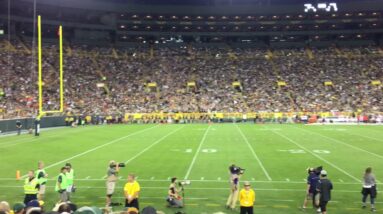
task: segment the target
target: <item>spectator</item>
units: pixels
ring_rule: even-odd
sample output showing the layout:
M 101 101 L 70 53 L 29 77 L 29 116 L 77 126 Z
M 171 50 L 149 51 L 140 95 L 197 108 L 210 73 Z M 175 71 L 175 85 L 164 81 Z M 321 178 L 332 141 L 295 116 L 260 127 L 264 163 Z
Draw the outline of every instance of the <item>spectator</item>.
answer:
M 139 202 L 138 200 L 140 191 L 140 187 L 139 183 L 135 180 L 135 175 L 133 174 L 129 174 L 128 176 L 128 180 L 124 187 L 125 205 L 126 208 L 134 208 L 139 209 Z
M 374 174 L 372 173 L 372 169 L 373 168 L 369 167 L 365 170 L 365 173 L 363 177 L 363 183 L 362 196 L 363 194 L 362 203 L 363 203 L 362 208 L 366 208 L 366 201 L 368 196 L 370 196 L 371 211 L 375 212 L 376 211 L 375 204 L 375 200 L 377 193 L 376 182 Z
M 251 188 L 250 182 L 246 182 L 248 181 L 244 182 L 244 188 L 240 191 L 239 195 L 240 207 L 240 214 L 252 214 L 254 213 L 253 209 L 256 197 L 255 194 L 254 190 L 252 189 Z
M 327 177 L 327 172 L 324 170 L 322 170 L 320 175 L 320 179 L 317 186 L 317 192 L 318 192 L 320 196 L 319 203 L 319 207 L 318 212 L 320 212 L 323 214 L 327 214 L 327 205 L 328 203 L 331 199 L 331 192 L 333 188 L 333 184 L 331 182 Z

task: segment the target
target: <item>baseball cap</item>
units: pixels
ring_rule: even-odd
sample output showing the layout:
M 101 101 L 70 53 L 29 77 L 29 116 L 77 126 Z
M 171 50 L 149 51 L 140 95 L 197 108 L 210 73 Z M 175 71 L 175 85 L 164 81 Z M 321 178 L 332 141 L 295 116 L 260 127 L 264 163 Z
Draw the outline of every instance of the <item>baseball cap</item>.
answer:
M 323 170 L 321 171 L 321 175 L 327 176 L 325 175 L 327 175 L 327 171 Z
M 78 214 L 102 214 L 102 211 L 100 209 L 96 207 L 91 207 L 85 206 L 83 207 L 82 207 L 78 209 L 77 209 L 75 213 Z
M 142 210 L 142 212 L 140 213 L 145 214 L 156 214 L 157 213 L 156 209 L 150 206 L 146 207 Z
M 38 200 L 33 200 L 27 203 L 27 207 L 40 207 L 40 204 Z
M 14 203 L 13 209 L 15 213 L 22 211 L 25 207 L 26 206 L 22 203 L 16 203 L 15 205 Z
M 251 185 L 249 181 L 245 181 L 244 184 L 244 186 L 250 186 Z

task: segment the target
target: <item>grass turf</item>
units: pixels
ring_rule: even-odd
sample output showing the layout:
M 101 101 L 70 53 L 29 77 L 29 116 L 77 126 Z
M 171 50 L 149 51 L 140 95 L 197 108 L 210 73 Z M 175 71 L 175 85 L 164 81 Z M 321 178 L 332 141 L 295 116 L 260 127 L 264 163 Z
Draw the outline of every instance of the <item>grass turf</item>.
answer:
M 177 211 L 165 207 L 165 198 L 169 184 L 168 177 L 177 176 L 180 180 L 187 179 L 192 181 L 191 185 L 186 187 L 186 206 L 183 210 L 187 213 L 211 213 L 221 211 L 227 213 L 238 213 L 238 211 L 227 211 L 224 206 L 228 192 L 228 164 L 235 163 L 247 170 L 241 180 L 252 181 L 257 195 L 255 212 L 264 214 L 301 213 L 300 209 L 305 193 L 306 167 L 323 165 L 334 184 L 333 199 L 328 208 L 330 213 L 342 214 L 370 212 L 360 209 L 361 189 L 361 178 L 366 167 L 372 166 L 377 179 L 383 179 L 383 126 L 326 126 L 227 124 L 152 125 L 129 125 L 95 126 L 55 129 L 43 131 L 41 136 L 37 138 L 30 135 L 0 137 L 0 199 L 13 203 L 22 201 L 23 197 L 22 181 L 15 181 L 16 170 L 21 170 L 22 176 L 30 169 L 35 169 L 38 160 L 44 160 L 50 178 L 45 202 L 49 210 L 58 199 L 58 194 L 54 192 L 55 179 L 59 172 L 59 168 L 67 162 L 71 162 L 75 171 L 77 190 L 72 199 L 78 206 L 89 205 L 104 206 L 105 184 L 104 178 L 109 160 L 128 163 L 120 172 L 121 178 L 113 198 L 115 202 L 123 202 L 122 188 L 128 173 L 135 172 L 142 187 L 140 203 L 142 207 L 151 205 L 167 213 L 173 213 Z M 377 198 L 378 213 L 383 211 L 381 199 Z M 315 213 L 310 208 L 306 213 Z M 122 211 L 122 206 L 114 209 Z

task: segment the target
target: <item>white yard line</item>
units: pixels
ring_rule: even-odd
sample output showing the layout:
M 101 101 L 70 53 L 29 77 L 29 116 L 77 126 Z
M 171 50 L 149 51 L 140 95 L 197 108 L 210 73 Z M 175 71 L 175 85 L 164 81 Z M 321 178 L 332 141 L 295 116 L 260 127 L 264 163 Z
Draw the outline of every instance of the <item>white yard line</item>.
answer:
M 312 131 L 310 131 L 297 127 L 296 128 L 303 131 L 304 131 L 308 133 L 314 134 L 327 139 L 339 144 L 341 144 L 345 146 L 347 146 L 356 150 L 362 151 L 379 158 L 383 159 L 383 156 L 366 150 L 349 144 L 331 137 Z
M 277 191 L 297 192 L 305 192 L 305 188 L 295 188 L 297 189 L 288 188 L 284 189 L 278 188 L 272 189 L 274 188 L 255 188 L 255 191 L 272 191 L 279 192 Z M 188 190 L 221 190 L 226 191 L 229 189 L 226 187 L 187 187 Z M 76 187 L 84 189 L 89 189 L 88 191 L 99 189 L 105 189 L 105 187 L 87 186 L 83 186 L 79 185 Z M 151 187 L 141 187 L 141 189 L 157 189 L 166 190 L 169 188 L 166 186 L 153 186 Z M 337 189 L 336 192 L 351 193 L 360 193 L 360 190 L 341 190 Z M 22 186 L 1 185 L 0 185 L 0 188 L 22 188 Z M 48 188 L 52 188 L 56 186 L 47 186 Z
M 141 197 L 140 195 L 140 199 L 160 199 L 164 200 L 164 197 Z M 187 200 L 207 200 L 210 198 L 202 198 L 190 197 L 192 198 L 187 197 Z M 124 197 L 114 197 L 112 198 L 121 199 L 127 199 Z M 106 198 L 104 197 L 98 197 L 101 198 Z
M 116 139 L 103 144 L 88 150 L 65 159 L 52 164 L 45 167 L 45 169 L 48 169 L 63 163 L 67 162 L 71 160 L 85 155 L 89 153 L 97 150 L 106 146 L 113 144 L 130 137 L 147 131 L 157 127 L 159 126 L 157 125 L 138 131 L 134 132 L 130 134 Z M 23 175 L 22 178 L 24 178 L 28 175 Z
M 67 132 L 59 133 L 58 134 L 54 132 L 52 133 L 48 133 L 47 135 L 43 135 L 39 137 L 35 137 L 34 135 L 30 135 L 30 138 L 25 138 L 14 141 L 4 142 L 6 143 L 0 143 L 0 148 L 6 148 L 11 147 L 22 144 L 33 142 L 41 139 L 42 138 L 48 138 L 60 136 L 66 134 L 71 134 L 81 132 L 83 131 L 83 128 L 79 128 L 74 130 L 67 127 L 62 127 L 64 128 L 68 128 Z M 102 128 L 98 126 L 97 126 L 97 128 Z M 17 142 L 18 142 L 20 143 L 14 143 Z M 21 142 L 18 141 L 23 141 Z
M 250 182 L 251 183 L 260 183 L 281 184 L 306 184 L 308 180 L 304 179 L 303 180 L 303 181 L 291 181 L 284 180 L 278 181 L 272 180 L 274 181 L 262 180 L 255 180 L 253 177 Z M 204 179 L 206 180 L 189 180 L 189 181 L 197 183 L 228 183 L 228 181 L 224 180 L 208 180 Z M 149 178 L 151 179 L 138 179 L 139 182 L 148 182 L 152 183 L 159 182 L 169 182 L 171 178 L 167 179 L 153 179 Z M 81 182 L 92 182 L 105 181 L 105 179 L 99 179 L 92 178 L 88 179 L 75 179 L 76 181 Z M 361 183 L 359 182 L 341 182 L 338 180 L 340 182 L 333 182 L 333 184 L 350 185 L 361 185 Z M 14 178 L 0 178 L 0 181 L 18 181 Z M 48 179 L 48 181 L 56 181 L 56 179 Z M 383 183 L 379 182 L 376 183 L 379 185 L 383 185 Z M 122 178 L 122 176 L 120 176 L 120 181 Z
M 266 176 L 269 181 L 271 181 L 272 180 L 269 174 L 265 168 L 262 162 L 259 158 L 257 154 L 255 152 L 253 148 L 249 142 L 247 138 L 237 124 L 234 125 L 238 128 L 237 129 L 246 143 L 254 157 L 257 161 L 261 168 L 263 172 Z
M 363 137 L 369 139 L 375 140 L 376 141 L 383 142 L 383 139 L 381 139 L 377 138 L 364 135 L 357 134 L 353 133 L 345 132 L 348 133 L 350 135 L 358 136 Z
M 158 144 L 166 138 L 171 135 L 183 128 L 186 126 L 181 126 L 181 127 L 177 129 L 162 137 L 149 146 L 145 148 L 145 149 L 138 153 L 134 156 L 128 160 L 124 162 L 126 163 L 124 164 L 127 164 L 144 153 L 148 150 L 152 148 L 154 146 Z
M 348 176 L 358 182 L 361 182 L 361 180 L 352 175 L 346 171 L 342 169 L 334 164 L 325 159 L 313 152 L 303 146 L 297 142 L 293 140 L 285 135 L 284 134 L 273 131 L 271 132 L 275 133 L 275 134 L 280 136 L 304 150 L 308 153 L 328 164 L 334 168 Z
M 188 179 L 189 176 L 196 160 L 198 155 L 199 154 L 203 144 L 206 138 L 207 134 L 211 127 L 210 125 L 209 125 L 205 132 L 204 133 L 204 134 L 199 144 L 199 146 L 194 156 L 190 165 L 184 178 L 185 180 Z
M 39 140 L 38 138 L 34 138 L 36 139 L 21 142 L 17 143 L 7 144 L 3 143 L 5 144 L 0 145 L 0 148 L 7 148 L 22 144 L 29 143 Z

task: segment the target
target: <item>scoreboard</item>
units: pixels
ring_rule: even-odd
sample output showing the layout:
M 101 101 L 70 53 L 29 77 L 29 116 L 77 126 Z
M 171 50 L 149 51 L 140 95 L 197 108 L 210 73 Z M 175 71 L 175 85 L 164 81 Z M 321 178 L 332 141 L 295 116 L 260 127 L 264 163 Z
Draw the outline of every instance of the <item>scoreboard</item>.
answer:
M 309 3 L 304 4 L 304 12 L 307 13 L 314 12 L 312 13 L 321 12 L 337 12 L 338 10 L 338 8 L 337 3 L 332 2 L 330 3 L 319 3 L 315 4 Z

